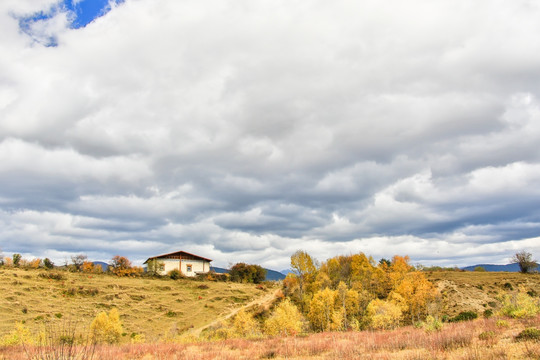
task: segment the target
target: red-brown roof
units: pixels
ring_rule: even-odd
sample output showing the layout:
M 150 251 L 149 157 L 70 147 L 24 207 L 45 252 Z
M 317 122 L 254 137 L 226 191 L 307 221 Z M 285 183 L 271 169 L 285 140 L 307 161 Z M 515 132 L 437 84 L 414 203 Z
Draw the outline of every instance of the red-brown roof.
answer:
M 185 255 L 196 258 L 201 260 L 205 260 L 209 262 L 213 261 L 212 260 L 198 255 L 193 254 L 183 251 L 176 251 L 178 252 L 173 252 L 171 253 L 154 256 L 147 259 L 144 263 L 145 265 L 149 260 L 153 259 L 162 258 L 170 258 L 176 256 L 180 256 Z

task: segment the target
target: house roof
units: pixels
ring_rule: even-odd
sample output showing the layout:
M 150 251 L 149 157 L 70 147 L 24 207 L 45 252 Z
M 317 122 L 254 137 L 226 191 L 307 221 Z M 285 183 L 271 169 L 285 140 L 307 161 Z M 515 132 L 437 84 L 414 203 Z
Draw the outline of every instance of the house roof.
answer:
M 143 263 L 145 264 L 150 260 L 154 259 L 163 258 L 185 259 L 198 260 L 204 260 L 210 262 L 213 260 L 204 257 L 193 254 L 183 251 L 176 251 L 178 252 L 174 252 L 155 256 L 149 258 Z

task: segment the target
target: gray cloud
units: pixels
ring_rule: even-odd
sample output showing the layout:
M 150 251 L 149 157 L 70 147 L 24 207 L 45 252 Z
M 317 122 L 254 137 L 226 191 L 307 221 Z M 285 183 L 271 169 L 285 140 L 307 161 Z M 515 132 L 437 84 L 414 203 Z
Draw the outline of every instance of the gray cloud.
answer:
M 119 253 L 141 263 L 147 256 L 181 249 L 214 258 L 217 266 L 239 261 L 254 262 L 279 269 L 288 267 L 288 256 L 301 247 L 322 260 L 335 255 L 363 251 L 377 258 L 408 253 L 415 261 L 450 265 L 505 261 L 518 249 L 539 253 L 540 152 L 540 77 L 539 6 L 533 2 L 454 1 L 324 2 L 302 1 L 204 1 L 128 0 L 82 29 L 70 29 L 66 13 L 36 24 L 29 35 L 20 31 L 17 18 L 50 8 L 56 1 L 6 0 L 0 6 L 0 220 L 0 246 L 5 253 L 19 252 L 61 261 L 76 252 L 104 261 Z M 56 38 L 57 47 L 44 47 L 39 40 Z

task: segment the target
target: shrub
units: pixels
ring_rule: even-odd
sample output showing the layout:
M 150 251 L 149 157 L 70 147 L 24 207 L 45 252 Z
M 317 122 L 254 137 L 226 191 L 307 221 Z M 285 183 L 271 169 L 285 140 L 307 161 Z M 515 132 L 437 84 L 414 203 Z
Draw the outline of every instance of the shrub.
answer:
M 1 338 L 0 345 L 3 346 L 21 345 L 30 344 L 35 344 L 35 339 L 32 335 L 29 329 L 21 322 L 17 322 L 15 325 L 15 329 L 10 333 Z
M 178 269 L 174 269 L 168 272 L 168 276 L 173 280 L 181 279 L 182 275 Z
M 472 311 L 463 311 L 465 312 L 460 312 L 458 315 L 451 319 L 450 318 L 450 322 L 454 322 L 467 321 L 473 320 L 477 318 L 478 316 L 478 314 L 476 312 Z
M 269 335 L 275 336 L 278 335 L 284 336 L 295 335 L 302 331 L 303 323 L 303 318 L 297 307 L 287 299 L 279 304 L 269 318 L 265 321 L 265 332 Z
M 478 266 L 474 268 L 474 271 L 477 272 L 486 272 L 485 268 L 481 266 Z
M 60 273 L 48 272 L 43 272 L 38 275 L 38 276 L 45 279 L 61 280 L 65 280 L 65 276 L 64 275 Z
M 505 294 L 500 298 L 502 305 L 500 312 L 501 314 L 507 316 L 514 318 L 527 318 L 532 317 L 540 313 L 540 301 L 533 298 L 528 295 L 523 291 L 519 291 L 518 293 L 510 294 Z
M 540 329 L 534 328 L 527 328 L 519 333 L 515 338 L 516 341 L 524 341 L 529 340 L 540 341 Z
M 240 337 L 247 338 L 251 338 L 255 337 L 260 334 L 259 330 L 258 325 L 253 316 L 248 313 L 242 309 L 238 312 L 233 321 L 233 326 L 235 335 Z
M 481 333 L 480 333 L 478 337 L 481 340 L 489 340 L 493 339 L 496 335 L 494 331 L 485 331 Z
M 508 321 L 504 320 L 500 319 L 502 320 L 497 320 L 496 325 L 497 327 L 502 328 L 508 328 L 509 326 L 509 325 Z
M 489 318 L 493 316 L 493 310 L 489 309 L 486 309 L 483 313 L 484 318 Z
M 108 314 L 106 312 L 102 312 L 97 315 L 92 322 L 90 327 L 91 337 L 94 343 L 106 343 L 111 344 L 118 343 L 122 335 L 122 324 L 121 324 L 118 312 L 114 307 Z
M 422 326 L 426 332 L 430 332 L 439 331 L 443 328 L 443 324 L 441 321 L 430 315 L 428 315 L 425 321 L 422 325 Z

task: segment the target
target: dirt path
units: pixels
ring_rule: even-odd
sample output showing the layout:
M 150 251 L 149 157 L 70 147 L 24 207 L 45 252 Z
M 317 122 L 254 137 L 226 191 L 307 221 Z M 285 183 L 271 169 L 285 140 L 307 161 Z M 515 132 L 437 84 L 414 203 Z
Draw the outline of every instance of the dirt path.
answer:
M 240 310 L 248 308 L 254 306 L 260 306 L 269 307 L 274 301 L 278 296 L 281 291 L 282 290 L 278 288 L 277 290 L 271 292 L 248 303 L 240 307 L 233 310 L 229 313 L 225 315 L 219 317 L 212 322 L 208 324 L 198 328 L 192 329 L 184 334 L 185 335 L 199 337 L 204 330 L 213 326 L 217 325 L 221 322 L 225 321 L 237 314 Z

